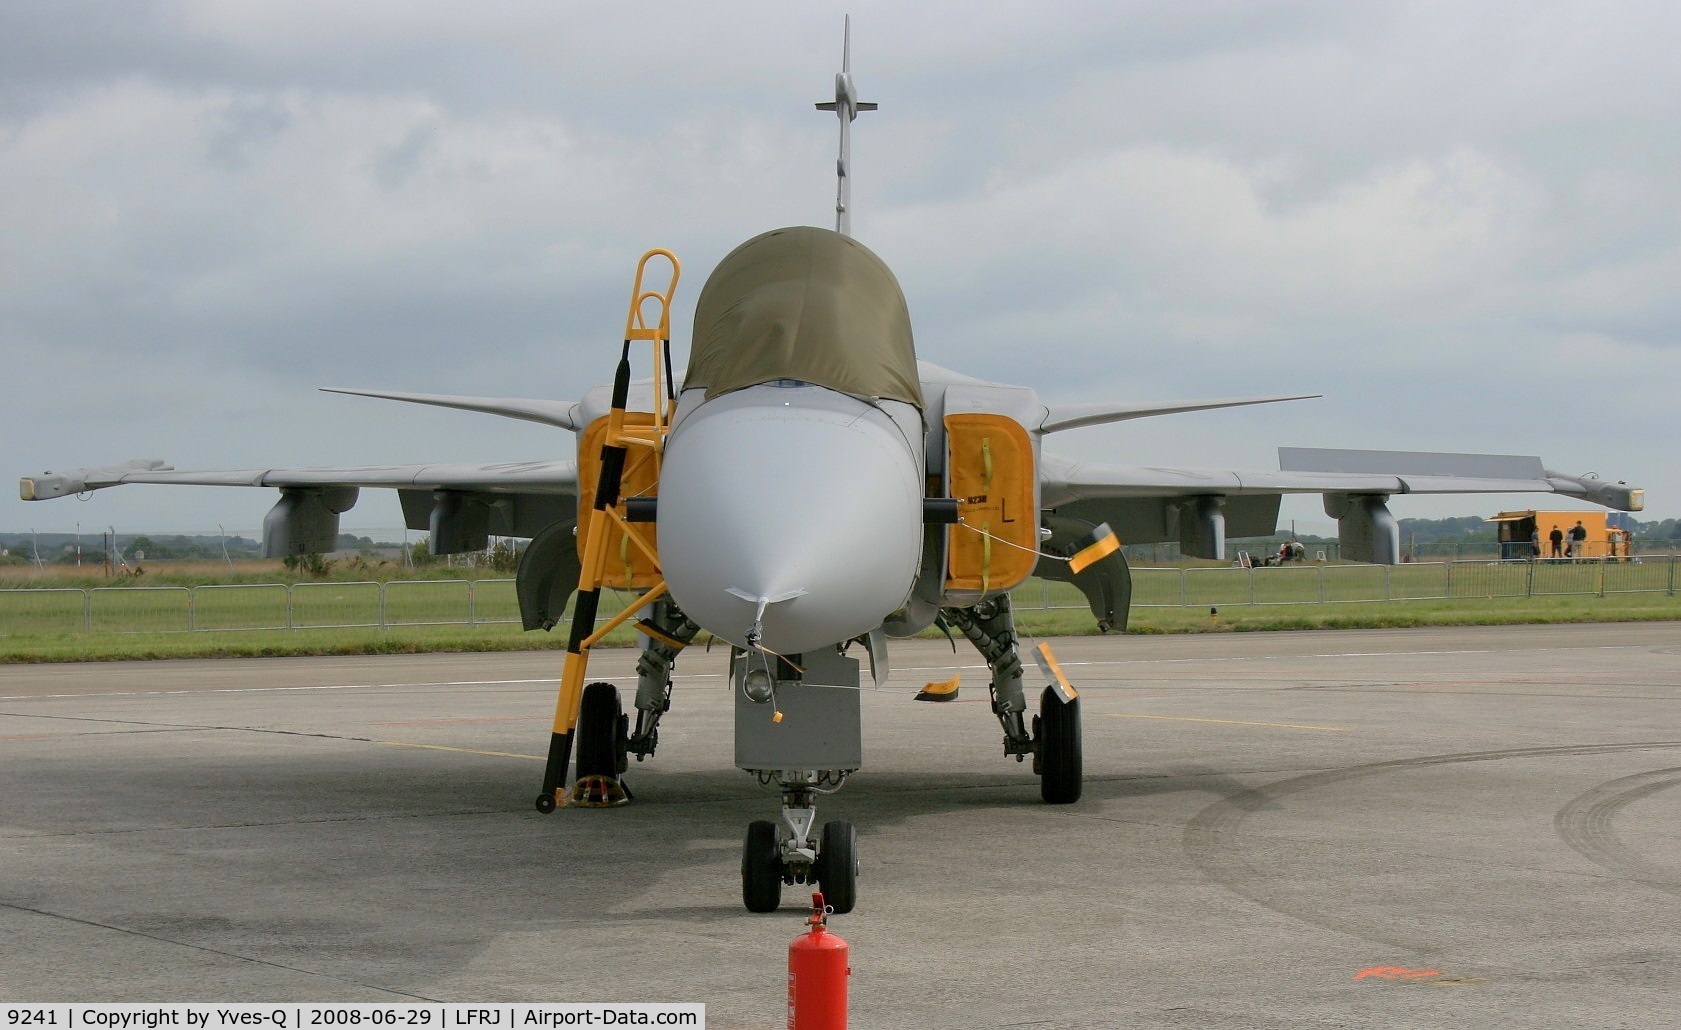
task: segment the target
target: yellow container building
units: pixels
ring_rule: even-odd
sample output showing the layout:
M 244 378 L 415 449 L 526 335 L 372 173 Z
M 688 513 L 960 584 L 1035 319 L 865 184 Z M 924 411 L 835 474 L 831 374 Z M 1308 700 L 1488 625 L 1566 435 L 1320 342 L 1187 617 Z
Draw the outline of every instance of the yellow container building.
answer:
M 1628 557 L 1630 534 L 1626 529 L 1611 523 L 1605 510 L 1574 510 L 1564 511 L 1523 510 L 1499 513 L 1486 521 L 1495 523 L 1501 558 L 1510 559 L 1595 559 Z M 1571 532 L 1579 523 L 1587 533 L 1578 546 L 1572 538 Z M 1555 528 L 1563 535 L 1555 550 L 1551 534 Z

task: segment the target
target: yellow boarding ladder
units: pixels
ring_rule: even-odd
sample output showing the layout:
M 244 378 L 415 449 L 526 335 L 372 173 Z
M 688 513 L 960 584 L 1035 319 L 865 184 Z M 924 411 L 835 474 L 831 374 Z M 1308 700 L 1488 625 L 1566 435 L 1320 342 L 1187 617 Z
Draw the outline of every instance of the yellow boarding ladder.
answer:
M 615 376 L 607 431 L 602 443 L 597 484 L 591 509 L 579 519 L 579 537 L 582 560 L 568 649 L 558 695 L 542 790 L 536 801 L 537 810 L 547 813 L 568 802 L 566 784 L 591 646 L 663 595 L 667 588 L 663 578 L 597 630 L 595 626 L 608 555 L 608 541 L 617 531 L 658 569 L 657 552 L 630 528 L 620 493 L 626 457 L 630 448 L 650 448 L 655 464 L 655 482 L 675 403 L 675 385 L 672 378 L 670 339 L 671 302 L 680 276 L 680 263 L 671 251 L 656 248 L 643 255 L 636 268 L 620 361 Z M 653 344 L 652 412 L 644 424 L 629 425 L 626 418 L 631 376 L 631 342 L 647 341 Z M 592 806 L 622 804 L 629 799 L 615 777 L 588 776 L 572 789 L 573 802 Z M 670 262 L 670 275 L 664 291 L 644 289 L 644 276 L 655 257 Z M 648 302 L 658 303 L 658 318 L 651 327 L 643 315 Z

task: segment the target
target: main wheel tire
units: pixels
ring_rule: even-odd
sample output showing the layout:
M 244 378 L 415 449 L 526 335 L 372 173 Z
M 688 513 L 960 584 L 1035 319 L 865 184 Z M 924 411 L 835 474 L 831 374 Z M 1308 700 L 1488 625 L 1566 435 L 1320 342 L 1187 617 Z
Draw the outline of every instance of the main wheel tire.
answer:
M 1068 804 L 1079 800 L 1082 790 L 1082 768 L 1081 725 L 1078 698 L 1064 703 L 1052 688 L 1047 687 L 1041 697 L 1037 756 L 1037 764 L 1041 777 L 1041 792 L 1044 802 L 1052 804 Z
M 851 823 L 837 820 L 825 823 L 820 834 L 819 854 L 816 864 L 817 881 L 826 903 L 838 914 L 850 913 L 855 906 L 857 889 L 857 842 L 856 831 Z
M 776 823 L 761 820 L 750 823 L 747 829 L 741 865 L 743 899 L 745 907 L 751 912 L 764 913 L 776 911 L 780 904 L 782 885 L 782 864 L 778 847 Z
M 596 682 L 586 686 L 583 692 L 576 729 L 577 779 L 592 776 L 616 777 L 622 770 L 621 759 L 625 749 L 624 723 L 617 689 L 612 683 Z

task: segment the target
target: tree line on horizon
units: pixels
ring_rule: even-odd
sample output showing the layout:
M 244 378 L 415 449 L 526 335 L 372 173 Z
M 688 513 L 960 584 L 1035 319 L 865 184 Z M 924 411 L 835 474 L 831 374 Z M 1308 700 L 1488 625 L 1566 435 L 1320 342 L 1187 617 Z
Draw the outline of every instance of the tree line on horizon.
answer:
M 130 560 L 220 560 L 225 556 L 235 559 L 260 559 L 261 541 L 245 536 L 208 534 L 117 534 L 115 547 Z M 1495 527 L 1480 515 L 1435 519 L 1403 518 L 1398 521 L 1404 549 L 1429 545 L 1492 544 L 1496 541 Z M 78 538 L 74 533 L 38 533 L 0 532 L 0 564 L 34 563 L 37 547 L 42 563 L 75 564 Z M 1647 548 L 1681 547 L 1681 518 L 1648 521 L 1630 520 L 1636 543 Z M 335 551 L 365 552 L 404 547 L 402 541 L 377 541 L 365 535 L 339 534 Z M 1230 541 L 1234 546 L 1255 552 L 1293 538 L 1286 529 L 1267 536 Z M 104 534 L 83 533 L 79 537 L 83 562 L 102 559 Z M 1335 543 L 1337 538 L 1301 532 L 1293 537 L 1304 543 Z M 410 543 L 416 558 L 426 558 L 425 540 Z M 1171 545 L 1133 545 L 1142 551 L 1158 551 Z M 1149 559 L 1154 553 L 1134 553 L 1134 557 Z
M 129 560 L 221 560 L 225 557 L 244 560 L 261 559 L 262 541 L 240 535 L 198 534 L 129 534 L 117 533 L 113 547 Z M 33 563 L 38 548 L 42 562 L 74 565 L 79 544 L 83 562 L 102 560 L 106 533 L 40 533 L 0 533 L 0 549 L 6 552 L 0 561 Z M 335 541 L 335 551 L 371 551 L 381 548 L 402 548 L 402 542 L 377 542 L 366 536 L 341 533 Z

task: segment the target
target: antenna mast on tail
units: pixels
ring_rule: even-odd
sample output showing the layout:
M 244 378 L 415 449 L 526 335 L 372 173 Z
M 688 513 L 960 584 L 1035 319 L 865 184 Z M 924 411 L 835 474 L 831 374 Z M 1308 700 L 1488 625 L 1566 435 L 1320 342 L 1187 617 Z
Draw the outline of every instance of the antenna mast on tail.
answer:
M 840 123 L 840 139 L 837 169 L 836 232 L 850 237 L 850 125 L 860 112 L 877 110 L 878 104 L 871 102 L 860 102 L 850 75 L 850 17 L 846 16 L 844 29 L 842 70 L 835 78 L 835 100 L 815 104 L 818 110 L 836 112 Z

